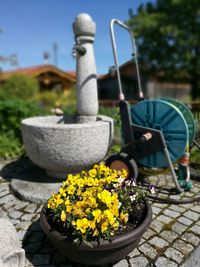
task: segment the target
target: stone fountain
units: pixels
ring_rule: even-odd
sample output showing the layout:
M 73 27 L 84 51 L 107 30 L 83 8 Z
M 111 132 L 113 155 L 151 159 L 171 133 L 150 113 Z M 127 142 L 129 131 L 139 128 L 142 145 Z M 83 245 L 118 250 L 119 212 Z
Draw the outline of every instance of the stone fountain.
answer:
M 47 175 L 51 177 L 55 181 L 59 178 L 66 178 L 66 174 L 79 172 L 84 169 L 92 167 L 94 163 L 98 163 L 104 159 L 110 147 L 113 137 L 113 120 L 109 117 L 98 115 L 97 77 L 93 45 L 96 29 L 96 25 L 88 14 L 79 14 L 73 24 L 73 29 L 75 37 L 75 44 L 73 51 L 76 57 L 76 71 L 77 83 L 76 87 L 77 97 L 77 114 L 73 116 L 48 116 L 27 118 L 22 121 L 22 134 L 23 140 L 28 157 L 38 166 L 46 170 Z M 17 191 L 15 186 L 13 186 L 13 191 Z M 19 196 L 21 193 L 17 192 Z M 43 189 L 41 193 L 45 191 Z

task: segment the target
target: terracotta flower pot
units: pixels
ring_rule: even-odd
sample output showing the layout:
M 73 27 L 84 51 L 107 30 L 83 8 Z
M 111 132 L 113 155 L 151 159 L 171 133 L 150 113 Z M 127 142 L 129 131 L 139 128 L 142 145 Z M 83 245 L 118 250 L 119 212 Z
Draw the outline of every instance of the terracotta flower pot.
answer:
M 41 227 L 47 236 L 53 243 L 60 253 L 71 261 L 73 262 L 86 264 L 99 265 L 113 263 L 117 262 L 123 258 L 139 245 L 142 236 L 149 226 L 151 222 L 152 216 L 152 211 L 151 207 L 147 201 L 146 203 L 142 218 L 140 222 L 137 227 L 133 230 L 124 234 L 118 236 L 111 242 L 106 240 L 99 242 L 92 242 L 92 247 L 87 246 L 86 244 L 82 244 L 79 246 L 74 245 L 71 240 L 65 237 L 55 230 L 51 228 L 47 220 L 45 207 L 41 210 L 40 221 Z

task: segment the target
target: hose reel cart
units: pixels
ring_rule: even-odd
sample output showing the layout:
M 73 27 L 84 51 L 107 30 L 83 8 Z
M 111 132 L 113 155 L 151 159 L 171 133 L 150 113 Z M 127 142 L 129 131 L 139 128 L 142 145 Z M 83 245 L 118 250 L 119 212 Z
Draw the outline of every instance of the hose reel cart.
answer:
M 134 36 L 130 28 L 120 21 L 113 18 L 110 25 L 110 29 L 113 52 L 119 88 L 119 105 L 122 129 L 123 141 L 124 143 L 120 153 L 112 155 L 106 160 L 106 164 L 112 168 L 120 169 L 124 168 L 127 170 L 129 178 L 137 179 L 138 173 L 138 165 L 147 168 L 160 168 L 169 167 L 171 172 L 176 189 L 180 192 L 188 190 L 193 186 L 190 180 L 190 175 L 188 163 L 189 159 L 189 147 L 193 141 L 195 134 L 195 122 L 192 113 L 184 104 L 177 100 L 171 99 L 152 99 L 144 100 L 143 94 L 141 86 L 140 77 L 137 59 L 137 53 Z M 114 24 L 116 24 L 127 30 L 130 34 L 133 51 L 133 56 L 135 61 L 140 101 L 131 107 L 125 99 L 122 89 L 117 53 L 114 30 Z M 178 173 L 175 172 L 173 164 L 179 161 Z

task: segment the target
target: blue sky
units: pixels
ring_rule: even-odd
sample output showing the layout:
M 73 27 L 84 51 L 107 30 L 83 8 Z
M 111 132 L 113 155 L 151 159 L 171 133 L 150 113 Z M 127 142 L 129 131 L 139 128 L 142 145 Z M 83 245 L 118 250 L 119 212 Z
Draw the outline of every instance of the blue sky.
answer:
M 16 53 L 18 56 L 19 68 L 43 64 L 43 52 L 47 50 L 50 55 L 49 63 L 53 64 L 53 59 L 52 50 L 53 43 L 57 43 L 58 47 L 58 67 L 64 70 L 75 70 L 75 61 L 72 56 L 72 49 L 74 42 L 74 38 L 72 28 L 72 24 L 76 16 L 80 13 L 89 13 L 97 25 L 96 39 L 94 45 L 97 69 L 97 73 L 107 73 L 108 67 L 114 64 L 112 53 L 109 31 L 109 23 L 112 18 L 116 18 L 123 21 L 128 19 L 128 9 L 131 8 L 136 12 L 138 6 L 142 3 L 148 2 L 145 0 L 122 0 L 112 0 L 108 1 L 102 0 L 75 0 L 73 1 L 65 0 L 1 0 L 0 11 L 0 28 L 2 31 L 0 34 L 0 55 L 7 56 Z M 119 58 L 119 62 L 122 63 L 129 59 L 131 55 L 131 50 L 129 36 L 127 32 L 116 27 L 116 32 Z M 13 69 L 9 64 L 4 64 L 0 63 L 0 67 L 4 70 Z

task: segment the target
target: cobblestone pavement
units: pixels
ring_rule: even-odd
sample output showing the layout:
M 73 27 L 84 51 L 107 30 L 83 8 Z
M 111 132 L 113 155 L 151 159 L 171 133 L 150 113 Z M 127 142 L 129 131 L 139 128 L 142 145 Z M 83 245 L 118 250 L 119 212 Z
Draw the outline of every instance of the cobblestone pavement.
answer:
M 144 235 L 137 249 L 133 251 L 124 259 L 113 266 L 118 267 L 124 267 L 128 266 L 139 267 L 151 266 L 162 267 L 164 266 L 173 267 L 181 266 L 185 262 L 200 243 L 200 206 L 198 203 L 181 205 L 173 205 L 156 203 L 152 203 L 153 215 L 153 220 L 149 228 Z M 38 266 L 52 267 L 77 266 L 85 266 L 80 264 L 74 264 L 70 263 L 59 254 L 50 242 L 45 236 L 40 227 L 39 218 L 42 205 L 35 204 L 20 200 L 10 192 L 10 179 L 18 170 L 22 171 L 26 166 L 22 163 L 7 167 L 7 162 L 0 162 L 0 169 L 2 169 L 0 179 L 0 209 L 1 207 L 0 217 L 5 217 L 9 218 L 17 230 L 19 238 L 26 253 L 26 263 L 25 267 Z M 172 182 L 168 175 L 160 175 L 157 177 L 151 177 L 150 182 L 162 187 L 169 186 Z M 178 195 L 172 195 L 173 198 L 192 197 L 197 196 L 200 192 L 200 182 L 195 181 L 193 189 L 189 192 Z M 166 197 L 166 193 L 160 192 L 160 196 Z M 193 264 L 191 267 L 195 267 Z

